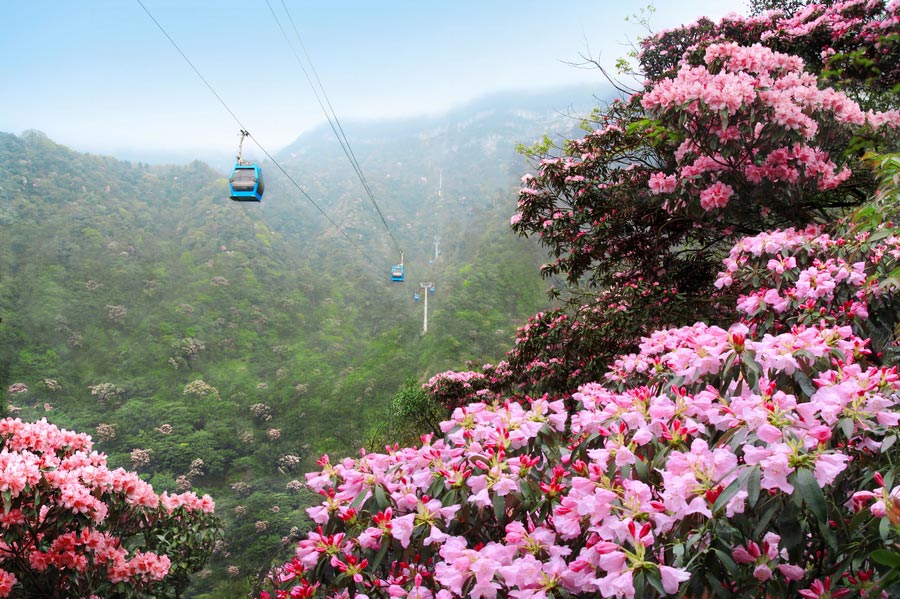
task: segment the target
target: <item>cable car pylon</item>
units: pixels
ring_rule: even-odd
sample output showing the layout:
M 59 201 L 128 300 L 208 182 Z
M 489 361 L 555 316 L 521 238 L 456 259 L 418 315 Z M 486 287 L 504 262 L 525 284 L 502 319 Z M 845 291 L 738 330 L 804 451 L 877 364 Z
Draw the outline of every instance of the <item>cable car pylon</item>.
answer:
M 432 294 L 434 291 L 434 284 L 431 282 L 420 282 L 420 287 L 423 291 L 422 295 L 424 299 L 424 310 L 423 333 L 424 334 L 428 332 L 428 302 L 429 290 Z

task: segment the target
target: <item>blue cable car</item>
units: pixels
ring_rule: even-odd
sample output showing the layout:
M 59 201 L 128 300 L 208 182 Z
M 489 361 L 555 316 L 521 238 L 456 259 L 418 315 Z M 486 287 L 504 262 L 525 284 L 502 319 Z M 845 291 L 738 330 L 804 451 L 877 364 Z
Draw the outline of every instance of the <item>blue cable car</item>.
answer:
M 242 147 L 244 139 L 250 134 L 245 130 L 240 130 L 241 136 L 237 160 L 229 180 L 230 198 L 235 201 L 251 201 L 260 202 L 265 188 L 261 168 L 242 159 Z
M 435 288 L 434 285 L 431 285 L 428 290 L 431 295 L 432 293 L 432 296 L 435 292 Z
M 400 263 L 392 266 L 391 271 L 391 281 L 396 282 L 403 282 L 405 277 L 404 268 L 403 258 L 403 254 L 401 251 L 400 259 Z
M 420 302 L 420 296 L 418 292 L 414 292 L 414 301 L 418 302 L 419 300 Z
M 255 164 L 243 164 L 239 163 L 235 165 L 232 175 L 229 180 L 230 198 L 236 201 L 261 201 L 264 190 L 264 182 L 261 168 Z

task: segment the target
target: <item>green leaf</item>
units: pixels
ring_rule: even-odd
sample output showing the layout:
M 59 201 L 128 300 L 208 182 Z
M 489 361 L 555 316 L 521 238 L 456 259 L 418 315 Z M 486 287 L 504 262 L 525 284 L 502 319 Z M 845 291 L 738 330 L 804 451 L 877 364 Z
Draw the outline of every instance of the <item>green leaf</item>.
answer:
M 733 559 L 731 555 L 720 549 L 714 547 L 714 551 L 721 562 L 732 576 L 732 577 L 737 578 L 740 573 L 739 569 L 736 563 Z
M 748 505 L 751 508 L 755 507 L 760 495 L 760 491 L 761 475 L 759 466 L 754 466 L 747 481 Z
M 380 485 L 376 485 L 374 494 L 375 494 L 376 503 L 379 510 L 383 510 L 390 505 L 389 501 L 386 496 L 383 487 Z
M 900 568 L 900 555 L 896 552 L 885 549 L 879 549 L 872 551 L 870 555 L 871 559 L 877 563 L 888 566 L 892 568 Z
M 499 496 L 501 495 L 494 494 L 492 501 L 494 514 L 497 520 L 501 524 L 505 522 L 505 497 Z
M 789 552 L 796 548 L 800 547 L 806 537 L 802 524 L 802 520 L 799 516 L 798 510 L 794 507 L 792 503 L 781 503 L 777 527 L 782 537 L 782 546 L 786 548 Z M 775 501 L 772 508 L 778 508 L 779 504 Z
M 839 421 L 838 426 L 844 435 L 846 439 L 852 438 L 854 429 L 855 428 L 853 420 L 849 418 L 844 418 Z
M 390 539 L 382 539 L 381 547 L 376 555 L 371 562 L 371 569 L 376 570 L 386 554 L 391 544 Z
M 717 498 L 713 506 L 712 511 L 714 514 L 726 506 L 729 501 L 741 490 L 746 488 L 748 480 L 753 469 L 749 468 L 745 468 L 737 478 L 728 485 Z
M 360 508 L 364 501 L 369 490 L 366 490 L 359 493 L 353 501 L 350 506 L 351 508 L 358 509 Z
M 645 575 L 643 571 L 640 571 L 634 576 L 633 581 L 633 585 L 635 593 L 634 597 L 646 597 L 644 590 L 645 586 Z
M 810 397 L 816 393 L 816 388 L 809 376 L 800 370 L 794 371 L 793 378 L 807 397 Z
M 661 596 L 666 596 L 667 594 L 664 589 L 661 582 L 661 574 L 657 571 L 648 572 L 646 574 L 646 579 L 650 584 L 657 592 Z
M 815 478 L 812 471 L 806 468 L 800 468 L 795 472 L 796 478 L 797 489 L 816 519 L 822 522 L 827 522 L 827 507 L 825 497 L 821 488 Z
M 741 362 L 744 367 L 743 370 L 745 379 L 751 387 L 755 387 L 759 378 L 761 371 L 759 364 L 755 360 L 755 356 L 752 351 L 746 350 L 741 355 Z
M 638 479 L 641 480 L 647 480 L 649 475 L 647 463 L 643 460 L 637 459 L 634 464 L 634 469 Z

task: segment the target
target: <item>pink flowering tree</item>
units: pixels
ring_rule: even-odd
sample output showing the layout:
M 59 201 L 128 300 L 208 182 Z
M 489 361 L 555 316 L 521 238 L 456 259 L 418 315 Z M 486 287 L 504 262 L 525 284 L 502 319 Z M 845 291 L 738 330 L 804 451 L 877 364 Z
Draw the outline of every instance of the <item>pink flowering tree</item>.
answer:
M 810 2 L 803 0 L 749 0 L 754 16 L 731 15 L 716 23 L 704 18 L 686 26 L 662 32 L 642 42 L 640 55 L 641 69 L 648 78 L 655 80 L 674 72 L 685 53 L 701 54 L 707 45 L 721 41 L 736 42 L 744 47 L 760 42 L 774 50 L 802 58 L 809 69 L 859 101 L 875 105 L 896 105 L 896 98 L 891 97 L 900 79 L 900 47 L 896 44 L 900 29 L 900 5 L 882 0 L 860 0 L 821 2 Z
M 589 133 L 554 150 L 540 148 L 536 173 L 525 175 L 511 227 L 519 234 L 538 238 L 547 248 L 551 259 L 542 269 L 545 276 L 564 280 L 573 290 L 562 310 L 541 315 L 535 326 L 524 328 L 507 361 L 512 365 L 506 388 L 563 395 L 571 390 L 546 378 L 533 388 L 527 369 L 550 364 L 558 381 L 575 372 L 578 383 L 601 376 L 612 355 L 635 348 L 641 337 L 662 324 L 689 324 L 698 318 L 725 325 L 736 315 L 730 289 L 714 290 L 720 259 L 738 238 L 776 228 L 802 228 L 813 222 L 827 222 L 846 214 L 871 197 L 877 185 L 870 168 L 859 159 L 864 149 L 884 150 L 896 148 L 898 112 L 884 109 L 896 104 L 890 91 L 900 81 L 894 58 L 900 50 L 899 3 L 853 1 L 811 6 L 788 16 L 777 12 L 751 18 L 732 16 L 717 24 L 707 20 L 650 37 L 642 42 L 639 68 L 646 80 L 641 90 L 598 111 L 586 123 Z
M 156 495 L 151 486 L 134 474 L 121 469 L 109 470 L 104 455 L 94 451 L 88 435 L 60 429 L 44 420 L 32 423 L 9 418 L 0 421 L 0 564 L 0 597 L 178 597 L 187 586 L 189 575 L 202 568 L 219 533 L 219 522 L 213 513 L 214 505 L 208 495 L 201 498 L 192 493 Z

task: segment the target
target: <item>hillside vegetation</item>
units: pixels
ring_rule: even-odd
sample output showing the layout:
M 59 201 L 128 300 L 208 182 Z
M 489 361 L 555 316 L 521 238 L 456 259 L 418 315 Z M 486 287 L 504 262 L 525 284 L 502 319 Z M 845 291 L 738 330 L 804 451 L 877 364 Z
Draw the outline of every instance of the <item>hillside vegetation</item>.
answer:
M 387 235 L 347 165 L 319 130 L 301 138 L 278 159 L 342 228 L 336 231 L 271 164 L 266 165 L 267 193 L 262 206 L 228 202 L 226 175 L 203 164 L 153 166 L 75 152 L 34 131 L 0 137 L 0 386 L 22 385 L 28 390 L 7 395 L 6 414 L 90 433 L 111 464 L 135 470 L 157 490 L 208 492 L 215 497 L 226 531 L 207 569 L 194 582 L 192 593 L 235 597 L 285 549 L 281 541 L 306 520 L 304 509 L 314 500 L 298 483 L 321 454 L 349 455 L 358 447 L 384 440 L 392 398 L 406 381 L 418 385 L 440 370 L 463 367 L 469 358 L 501 360 L 519 324 L 548 302 L 537 268 L 542 254 L 532 242 L 516 238 L 507 228 L 523 163 L 513 150 L 516 142 L 530 142 L 547 127 L 546 119 L 485 107 L 435 121 L 397 124 L 358 132 L 356 150 L 394 234 L 406 252 L 407 282 L 390 284 L 387 270 L 396 259 Z M 429 333 L 422 335 L 422 304 L 411 297 L 421 281 L 434 282 L 437 292 L 429 297 Z

